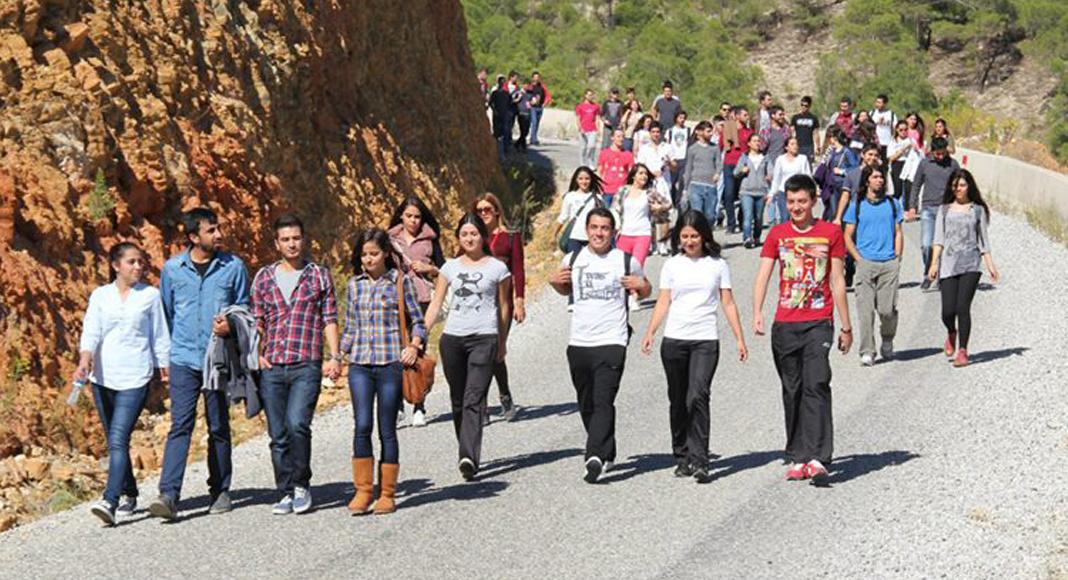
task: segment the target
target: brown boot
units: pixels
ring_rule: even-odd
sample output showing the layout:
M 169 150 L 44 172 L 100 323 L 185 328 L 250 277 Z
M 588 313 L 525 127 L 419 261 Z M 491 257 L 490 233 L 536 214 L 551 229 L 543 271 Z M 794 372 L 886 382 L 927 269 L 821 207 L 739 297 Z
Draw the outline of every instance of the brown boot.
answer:
M 399 464 L 383 464 L 380 464 L 380 495 L 374 506 L 374 513 L 378 515 L 393 513 L 396 509 L 394 497 L 398 478 Z
M 352 458 L 353 481 L 356 492 L 353 498 L 348 505 L 348 508 L 353 515 L 367 514 L 370 510 L 373 499 L 373 469 L 374 461 L 372 457 L 365 458 Z

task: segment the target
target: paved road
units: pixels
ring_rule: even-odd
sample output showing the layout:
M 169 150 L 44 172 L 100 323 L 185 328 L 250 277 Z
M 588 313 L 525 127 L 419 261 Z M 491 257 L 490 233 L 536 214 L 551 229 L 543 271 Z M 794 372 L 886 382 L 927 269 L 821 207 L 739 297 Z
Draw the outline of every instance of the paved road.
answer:
M 455 448 L 444 385 L 431 395 L 431 426 L 401 431 L 402 467 L 398 513 L 387 517 L 350 517 L 344 508 L 349 496 L 350 409 L 342 408 L 319 417 L 315 422 L 314 493 L 320 508 L 304 516 L 271 517 L 271 479 L 266 439 L 256 439 L 236 449 L 235 512 L 207 517 L 203 467 L 190 469 L 184 520 L 171 525 L 139 515 L 114 529 L 101 529 L 82 507 L 0 535 L 0 569 L 4 578 L 97 577 L 360 578 L 705 578 L 858 577 L 1038 578 L 1068 575 L 1068 507 L 1063 479 L 1068 451 L 1068 415 L 1064 392 L 1068 371 L 1062 344 L 1067 332 L 1064 266 L 1068 253 L 1014 218 L 996 216 L 991 230 L 1004 277 L 1002 286 L 979 293 L 975 307 L 974 366 L 953 370 L 940 355 L 939 297 L 918 292 L 917 225 L 909 224 L 898 360 L 863 370 L 854 354 L 833 357 L 837 456 L 829 489 L 783 481 L 781 399 L 767 339 L 750 338 L 751 362 L 733 362 L 734 343 L 727 332 L 713 389 L 712 448 L 717 455 L 714 483 L 702 486 L 672 477 L 664 378 L 658 359 L 643 357 L 632 343 L 618 403 L 620 463 L 601 486 L 581 482 L 583 436 L 564 359 L 568 318 L 561 298 L 547 293 L 532 301 L 528 322 L 514 329 L 509 356 L 516 396 L 523 409 L 515 423 L 494 422 L 485 432 L 484 471 L 476 482 L 463 483 L 454 467 Z M 744 321 L 748 321 L 757 253 L 741 249 L 732 235 L 727 252 Z M 573 144 L 547 144 L 541 151 L 566 170 L 579 155 Z M 640 333 L 649 319 L 647 309 L 633 316 Z M 141 486 L 150 497 L 155 482 Z

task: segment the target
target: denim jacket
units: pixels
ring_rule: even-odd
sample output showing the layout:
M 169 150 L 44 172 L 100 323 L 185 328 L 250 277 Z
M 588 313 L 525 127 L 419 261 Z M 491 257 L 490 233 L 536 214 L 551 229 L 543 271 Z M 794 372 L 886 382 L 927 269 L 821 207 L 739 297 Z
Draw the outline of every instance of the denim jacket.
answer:
M 160 287 L 164 311 L 171 334 L 172 347 L 171 364 L 200 370 L 212 332 L 213 318 L 225 308 L 234 305 L 249 306 L 249 281 L 244 263 L 240 258 L 222 251 L 216 252 L 204 277 L 200 277 L 187 251 L 167 260 L 162 272 Z

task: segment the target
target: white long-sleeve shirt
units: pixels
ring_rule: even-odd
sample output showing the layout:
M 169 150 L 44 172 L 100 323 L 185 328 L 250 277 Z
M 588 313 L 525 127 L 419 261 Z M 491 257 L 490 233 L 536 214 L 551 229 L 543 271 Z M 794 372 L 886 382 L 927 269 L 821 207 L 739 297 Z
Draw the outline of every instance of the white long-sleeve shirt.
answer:
M 125 390 L 143 387 L 149 382 L 155 368 L 165 368 L 169 365 L 170 339 L 159 290 L 141 282 L 131 288 L 125 300 L 121 299 L 118 287 L 113 283 L 96 288 L 91 295 L 85 316 L 79 351 L 93 353 L 93 367 L 89 379 L 94 383 L 115 390 Z
M 772 179 L 770 193 L 775 194 L 783 191 L 786 180 L 795 175 L 799 174 L 812 175 L 812 170 L 806 155 L 798 154 L 792 161 L 788 159 L 788 155 L 784 154 L 776 158 L 772 174 Z

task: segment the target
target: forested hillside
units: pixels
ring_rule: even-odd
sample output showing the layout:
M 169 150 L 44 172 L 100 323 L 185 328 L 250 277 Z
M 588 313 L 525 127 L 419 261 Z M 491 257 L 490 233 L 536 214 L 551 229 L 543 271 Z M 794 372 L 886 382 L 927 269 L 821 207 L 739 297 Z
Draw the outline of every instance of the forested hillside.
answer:
M 576 103 L 585 87 L 633 86 L 645 97 L 655 94 L 664 78 L 673 80 L 691 112 L 708 113 L 723 99 L 739 102 L 751 101 L 768 77 L 804 65 L 816 69 L 799 71 L 798 78 L 812 81 L 793 85 L 797 92 L 812 92 L 820 110 L 825 111 L 843 94 L 868 102 L 879 92 L 890 92 L 898 110 L 941 111 L 971 107 L 974 95 L 996 89 L 1014 75 L 1025 59 L 1032 59 L 1055 81 L 1040 84 L 1039 109 L 1026 111 L 1022 128 L 1033 138 L 1045 140 L 1062 163 L 1068 158 L 1068 0 L 463 0 L 474 62 L 495 72 L 540 70 L 549 81 L 559 103 Z M 761 53 L 772 49 L 788 31 L 806 42 L 772 64 L 760 60 Z

